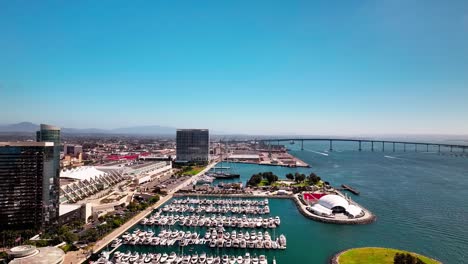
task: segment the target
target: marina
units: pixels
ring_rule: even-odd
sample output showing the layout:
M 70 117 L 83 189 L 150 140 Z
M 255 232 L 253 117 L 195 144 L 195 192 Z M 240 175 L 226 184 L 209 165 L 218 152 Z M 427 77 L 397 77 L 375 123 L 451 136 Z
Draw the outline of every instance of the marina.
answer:
M 272 261 L 268 263 L 268 256 L 264 252 L 283 251 L 287 249 L 287 240 L 286 235 L 275 231 L 281 224 L 280 216 L 270 216 L 269 200 L 264 198 L 251 199 L 233 198 L 203 198 L 186 197 L 173 199 L 147 217 L 142 219 L 136 226 L 115 240 L 102 252 L 96 263 L 106 264 L 111 263 L 135 264 L 144 263 L 220 263 L 224 264 L 277 263 L 274 255 Z M 230 254 L 230 250 L 244 251 L 241 254 Z M 171 254 L 163 251 L 168 249 Z
M 269 264 L 267 263 L 277 264 L 275 259 L 270 263 L 265 255 L 252 255 L 248 252 L 243 255 L 221 255 L 223 256 L 210 255 L 203 253 L 200 254 L 196 253 L 182 255 L 174 252 L 168 253 L 140 253 L 136 251 L 132 252 L 130 251 L 124 252 L 116 251 L 110 260 L 108 254 L 102 254 L 99 260 L 94 263 L 99 264 L 141 264 L 145 263 L 162 264 L 240 264 Z
M 462 212 L 453 208 L 452 201 L 465 204 L 460 198 L 466 188 L 457 188 L 452 190 L 452 194 L 443 197 L 434 203 L 430 194 L 439 191 L 439 187 L 448 185 L 466 187 L 466 181 L 462 172 L 467 170 L 464 159 L 434 154 L 410 153 L 401 159 L 389 159 L 371 152 L 360 152 L 346 151 L 346 146 L 342 146 L 343 151 L 338 150 L 329 156 L 322 156 L 309 151 L 293 150 L 294 155 L 310 163 L 324 164 L 314 170 L 319 175 L 327 175 L 326 179 L 334 186 L 339 186 L 344 183 L 366 194 L 355 196 L 354 200 L 369 209 L 378 216 L 377 222 L 361 226 L 326 224 L 308 219 L 299 211 L 295 201 L 290 199 L 268 199 L 269 203 L 270 215 L 281 217 L 281 224 L 277 228 L 265 230 L 261 228 L 250 229 L 242 228 L 245 238 L 245 231 L 268 231 L 272 238 L 284 233 L 287 239 L 287 250 L 270 250 L 263 248 L 210 247 L 209 242 L 181 247 L 177 242 L 170 246 L 132 245 L 122 244 L 115 250 L 125 254 L 129 251 L 141 254 L 161 254 L 174 252 L 178 255 L 205 254 L 215 256 L 243 256 L 248 252 L 252 255 L 265 255 L 270 263 L 275 259 L 280 263 L 327 263 L 332 256 L 342 250 L 358 246 L 371 245 L 406 249 L 439 259 L 445 263 L 463 263 L 464 249 L 467 245 L 463 238 L 466 234 L 466 230 L 455 227 L 463 225 L 460 217 L 442 218 L 427 211 L 428 200 L 434 209 L 442 210 L 444 208 L 460 216 Z M 216 206 L 217 200 L 237 206 L 240 200 L 246 205 L 250 199 L 259 202 L 265 199 L 254 195 L 239 195 L 238 197 L 215 195 L 198 196 L 194 194 L 187 196 L 181 193 L 161 206 L 180 204 L 196 206 Z M 239 181 L 246 182 L 252 174 L 262 171 L 271 171 L 279 176 L 289 173 L 307 173 L 307 169 L 263 166 L 244 164 L 236 164 L 236 169 L 241 175 Z M 180 222 L 173 226 L 142 225 L 138 223 L 127 231 L 131 234 L 137 228 L 144 231 L 152 231 L 158 235 L 164 228 L 168 231 L 181 230 L 195 232 L 200 235 L 198 239 L 202 240 L 210 227 L 179 226 Z M 433 242 L 433 230 L 446 229 L 438 224 L 443 221 L 447 227 L 456 228 L 457 232 L 446 231 L 437 233 L 438 239 L 445 242 L 435 247 L 431 246 Z M 408 190 L 392 183 L 405 180 Z M 194 215 L 195 213 L 161 213 L 161 215 Z M 304 146 L 322 151 L 326 146 Z M 431 167 L 430 173 L 420 173 L 422 167 L 426 168 Z M 437 164 L 448 163 L 454 168 L 447 171 L 447 167 Z M 395 172 L 392 177 L 384 177 L 388 170 Z M 227 230 L 239 232 L 240 228 L 223 227 Z M 432 225 L 431 231 L 422 227 L 421 220 L 425 226 Z M 214 184 L 231 180 L 215 180 Z M 414 198 L 414 190 L 422 194 Z M 103 250 L 109 251 L 113 250 L 110 245 Z M 432 187 L 431 182 L 437 183 L 437 188 Z M 291 148 L 297 148 L 299 144 L 294 144 Z M 201 214 L 210 218 L 212 214 Z M 263 215 L 245 215 L 258 217 Z M 400 237 L 409 237 L 404 241 Z M 222 215 L 227 217 L 231 213 Z M 399 221 L 405 219 L 404 224 Z M 279 196 L 275 198 L 287 198 Z

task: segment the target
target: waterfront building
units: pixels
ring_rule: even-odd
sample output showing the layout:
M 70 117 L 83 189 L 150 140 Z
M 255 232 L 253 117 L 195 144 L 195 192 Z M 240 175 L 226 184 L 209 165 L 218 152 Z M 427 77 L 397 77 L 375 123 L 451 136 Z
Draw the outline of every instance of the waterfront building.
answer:
M 204 163 L 208 163 L 209 159 L 209 129 L 178 129 L 176 133 L 176 158 L 177 162 L 187 162 Z
M 82 166 L 74 169 L 61 171 L 60 176 L 60 204 L 69 203 L 74 203 L 108 188 L 124 180 L 123 171 L 122 169 L 111 169 L 104 171 L 91 166 Z
M 90 216 L 92 216 L 92 204 L 88 203 L 84 203 L 86 204 L 62 204 L 60 205 L 59 214 L 59 223 L 60 225 L 64 225 L 69 224 L 75 222 L 79 222 L 85 224 Z
M 311 211 L 318 215 L 326 216 L 330 216 L 338 214 L 343 214 L 351 218 L 355 218 L 363 214 L 363 210 L 359 207 L 353 204 L 350 204 L 346 199 L 341 196 L 332 194 L 322 196 L 318 201 L 318 202 L 311 206 Z
M 259 155 L 257 154 L 232 154 L 228 156 L 227 160 L 229 161 L 240 162 L 244 162 L 259 163 L 261 160 Z
M 129 176 L 134 179 L 136 184 L 140 184 L 158 179 L 162 180 L 172 175 L 172 161 L 154 161 L 146 162 L 140 161 L 136 164 L 128 167 L 127 166 L 124 175 Z
M 48 229 L 54 227 L 58 222 L 59 211 L 58 204 L 58 194 L 55 190 L 58 185 L 58 177 L 56 166 L 55 146 L 53 142 L 0 142 L 0 229 L 29 229 L 33 228 L 42 229 Z

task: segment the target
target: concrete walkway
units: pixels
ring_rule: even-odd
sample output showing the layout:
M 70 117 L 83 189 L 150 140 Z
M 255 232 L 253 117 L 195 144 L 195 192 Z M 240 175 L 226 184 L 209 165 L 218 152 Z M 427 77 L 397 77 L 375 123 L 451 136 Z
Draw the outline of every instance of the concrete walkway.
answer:
M 216 163 L 212 163 L 206 167 L 206 168 L 196 175 L 188 179 L 174 189 L 169 192 L 166 196 L 160 199 L 157 203 L 141 212 L 128 221 L 124 224 L 107 235 L 102 239 L 96 242 L 93 247 L 93 252 L 98 252 L 104 248 L 108 244 L 118 237 L 123 233 L 142 219 L 148 215 L 153 211 L 172 198 L 175 192 L 191 184 L 193 180 L 195 180 L 216 165 Z M 66 253 L 65 257 L 64 264 L 74 264 L 83 263 L 88 257 L 84 252 L 80 250 L 81 251 L 71 251 Z

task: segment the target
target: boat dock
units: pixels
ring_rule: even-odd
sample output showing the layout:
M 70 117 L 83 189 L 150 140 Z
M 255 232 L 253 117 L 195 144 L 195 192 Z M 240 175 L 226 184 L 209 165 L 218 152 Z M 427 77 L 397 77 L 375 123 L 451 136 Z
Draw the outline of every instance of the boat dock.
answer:
M 340 185 L 342 186 L 343 190 L 346 190 L 356 195 L 359 195 L 360 193 L 360 192 L 349 186 L 344 184 Z

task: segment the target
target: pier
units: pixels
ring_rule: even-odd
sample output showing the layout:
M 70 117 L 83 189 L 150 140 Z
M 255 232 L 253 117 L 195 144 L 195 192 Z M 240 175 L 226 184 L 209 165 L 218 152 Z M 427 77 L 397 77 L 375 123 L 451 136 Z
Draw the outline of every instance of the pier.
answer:
M 356 195 L 359 195 L 360 193 L 360 192 L 349 186 L 344 184 L 340 185 L 342 186 L 343 190 L 346 190 Z

